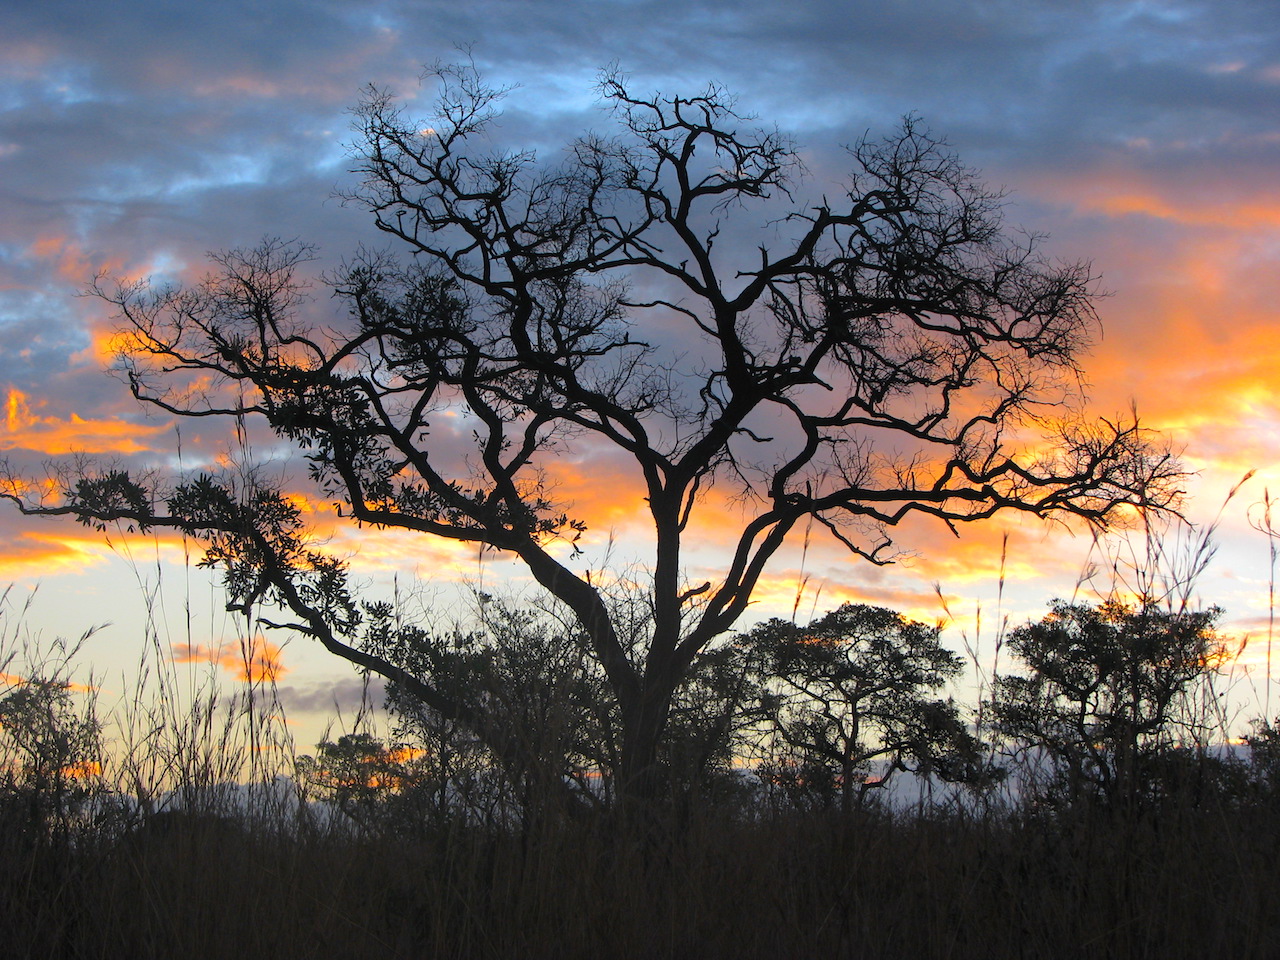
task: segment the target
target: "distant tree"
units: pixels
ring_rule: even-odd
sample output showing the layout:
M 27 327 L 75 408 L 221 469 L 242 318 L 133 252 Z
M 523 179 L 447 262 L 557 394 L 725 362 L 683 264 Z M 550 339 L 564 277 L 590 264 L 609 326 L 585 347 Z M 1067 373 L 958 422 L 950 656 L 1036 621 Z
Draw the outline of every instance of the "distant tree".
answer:
M 397 723 L 398 739 L 421 746 L 431 753 L 443 790 L 485 805 L 534 813 L 567 802 L 577 806 L 598 804 L 612 786 L 599 778 L 611 771 L 615 719 L 604 712 L 610 700 L 603 692 L 604 680 L 580 631 L 533 607 L 481 593 L 473 626 L 431 634 L 415 625 L 396 622 L 391 604 L 371 604 L 366 611 L 366 647 L 417 676 L 432 676 L 437 688 L 475 719 L 462 725 L 455 716 L 423 703 L 406 684 L 391 680 L 386 701 Z M 501 799 L 493 796 L 499 780 L 506 784 Z M 469 781 L 475 791 L 460 789 Z
M 617 776 L 626 794 L 651 796 L 660 786 L 659 750 L 676 692 L 703 652 L 744 614 L 760 578 L 796 526 L 812 520 L 854 554 L 879 564 L 893 559 L 892 528 L 917 513 L 951 527 L 1007 510 L 1105 525 L 1122 505 L 1160 509 L 1175 499 L 1179 466 L 1136 422 L 1075 419 L 1080 357 L 1097 330 L 1090 268 L 1046 260 L 1036 239 L 1003 233 L 999 198 L 912 117 L 891 135 L 850 148 L 851 178 L 833 194 L 804 199 L 802 152 L 781 132 L 755 127 L 716 85 L 692 95 L 638 95 L 622 74 L 607 72 L 599 84 L 614 130 L 577 139 L 550 161 L 492 143 L 501 92 L 466 66 L 433 70 L 440 89 L 435 120 L 412 121 L 386 92 L 372 89 L 360 107 L 354 162 L 360 181 L 347 197 L 414 256 L 404 265 L 387 253 L 360 252 L 327 280 L 343 311 L 319 320 L 302 275 L 311 248 L 278 242 L 215 256 L 213 274 L 189 287 L 97 283 L 95 291 L 115 306 L 126 335 L 119 368 L 139 400 L 180 417 L 258 419 L 305 452 L 318 486 L 354 523 L 418 533 L 513 555 L 577 620 L 620 718 Z M 247 610 L 265 603 L 289 611 L 284 626 L 389 679 L 430 708 L 481 730 L 486 720 L 430 674 L 369 648 L 366 612 L 348 584 L 346 563 L 311 542 L 299 509 L 265 474 L 250 470 L 169 481 L 109 468 L 73 470 L 52 492 L 12 474 L 4 493 L 25 512 L 176 529 L 207 543 L 206 563 L 223 566 L 235 605 Z M 653 534 L 644 568 L 650 616 L 645 637 L 626 637 L 611 608 L 611 577 L 575 567 L 573 549 L 586 524 L 556 497 L 556 460 L 599 455 L 629 465 Z M 715 522 L 726 560 L 705 583 L 686 580 L 686 538 L 705 521 L 710 487 L 737 502 L 741 520 Z M 474 440 L 469 455 L 438 442 L 446 422 Z
M 973 779 L 980 769 L 980 750 L 954 703 L 939 697 L 937 692 L 961 672 L 961 659 L 940 644 L 940 629 L 907 619 L 887 608 L 849 603 L 803 627 L 776 618 L 739 637 L 735 644 L 752 652 L 761 691 L 759 711 L 767 733 L 782 747 L 769 750 L 762 774 L 780 780 L 792 790 L 817 796 L 837 796 L 844 813 L 861 804 L 869 790 L 884 786 L 897 771 L 913 771 L 947 780 Z
M 1047 761 L 1054 774 L 1054 786 L 1071 799 L 1097 798 L 1113 805 L 1133 806 L 1143 800 L 1162 762 L 1162 756 L 1189 737 L 1193 744 L 1198 738 L 1193 700 L 1199 684 L 1213 673 L 1222 648 L 1214 629 L 1222 611 L 1218 608 L 1183 611 L 1131 606 L 1112 600 L 1096 605 L 1055 602 L 1047 617 L 1011 631 L 1007 646 L 1025 668 L 1025 674 L 998 677 L 992 707 L 998 730 L 1015 745 L 1033 747 Z
M 51 833 L 65 835 L 99 783 L 103 755 L 101 727 L 92 698 L 85 704 L 79 703 L 70 683 L 56 675 L 32 677 L 13 682 L 0 692 L 0 802 L 27 827 L 43 836 Z
M 412 754 L 400 749 L 388 748 L 384 741 L 367 732 L 340 735 L 336 741 L 324 740 L 317 745 L 316 754 L 299 757 L 297 774 L 300 780 L 314 789 L 355 822 L 367 828 L 383 819 L 390 799 L 411 787 L 418 778 L 418 771 L 411 769 Z
M 1274 799 L 1280 796 L 1280 717 L 1270 721 L 1261 718 L 1252 722 L 1252 731 L 1245 739 L 1249 749 L 1250 771 L 1255 784 L 1267 796 Z

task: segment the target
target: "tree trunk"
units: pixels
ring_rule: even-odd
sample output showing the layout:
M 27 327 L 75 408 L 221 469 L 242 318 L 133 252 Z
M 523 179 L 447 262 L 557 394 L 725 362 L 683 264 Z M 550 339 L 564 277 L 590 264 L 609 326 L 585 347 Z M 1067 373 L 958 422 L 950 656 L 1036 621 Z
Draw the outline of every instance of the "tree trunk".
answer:
M 851 750 L 846 750 L 842 762 L 841 775 L 842 779 L 841 786 L 841 811 L 843 816 L 848 817 L 852 814 L 853 809 L 854 773 L 855 767 Z
M 658 761 L 658 749 L 670 711 L 670 693 L 647 690 L 640 698 L 638 703 L 622 706 L 623 740 L 617 779 L 618 798 L 625 805 L 633 804 L 650 805 L 662 797 L 666 786 L 666 779 Z

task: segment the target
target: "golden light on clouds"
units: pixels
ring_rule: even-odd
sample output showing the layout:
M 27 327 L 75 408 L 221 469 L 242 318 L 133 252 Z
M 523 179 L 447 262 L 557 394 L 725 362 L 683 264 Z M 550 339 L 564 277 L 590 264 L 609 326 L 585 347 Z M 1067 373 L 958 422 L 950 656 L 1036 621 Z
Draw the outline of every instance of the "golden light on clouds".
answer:
M 143 425 L 120 419 L 87 419 L 72 411 L 67 417 L 43 416 L 38 412 L 45 404 L 11 386 L 6 392 L 5 407 L 5 432 L 0 438 L 0 451 L 20 449 L 52 456 L 74 453 L 99 454 L 131 454 L 157 449 L 148 440 L 171 431 L 170 424 Z
M 1235 201 L 1227 199 L 1206 202 L 1202 200 L 1175 202 L 1160 195 L 1155 189 L 1140 189 L 1135 190 L 1112 192 L 1093 190 L 1085 193 L 1082 206 L 1086 209 L 1113 217 L 1140 215 L 1184 225 L 1227 227 L 1233 229 L 1280 228 L 1280 201 Z
M 261 636 L 256 636 L 250 640 L 242 640 L 237 643 L 224 642 L 215 646 L 206 644 L 176 643 L 171 646 L 171 655 L 175 663 L 207 663 L 215 666 L 242 682 L 253 683 L 274 683 L 290 670 L 283 662 L 281 648 Z
M 102 275 L 119 276 L 124 268 L 124 260 L 121 256 L 100 257 L 88 252 L 78 241 L 62 235 L 50 234 L 36 238 L 27 249 L 27 255 L 33 258 L 49 261 L 53 264 L 56 275 L 77 287 L 82 287 L 95 276 Z
M 114 329 L 110 327 L 95 325 L 88 330 L 90 342 L 88 347 L 74 354 L 71 358 L 73 363 L 86 365 L 96 370 L 109 370 L 120 355 L 127 352 L 135 340 L 134 336 L 127 332 Z
M 30 421 L 29 407 L 26 397 L 19 391 L 15 389 L 9 389 L 6 401 L 6 425 L 10 433 L 14 433 Z
M 653 525 L 645 506 L 646 490 L 636 468 L 626 469 L 605 457 L 594 460 L 557 460 L 548 464 L 548 477 L 554 499 L 566 505 L 570 516 L 586 520 L 588 527 L 588 536 L 598 539 L 610 531 L 630 531 L 638 527 L 647 532 Z
M 58 533 L 55 529 L 27 531 L 9 539 L 0 555 L 0 578 L 42 577 L 83 574 L 108 562 L 112 554 L 111 549 L 100 536 L 77 532 L 82 528 L 68 528 L 68 533 Z
M 896 572 L 877 580 L 863 580 L 851 566 L 846 576 L 805 572 L 795 568 L 778 569 L 764 576 L 753 593 L 750 609 L 741 622 L 741 627 L 772 616 L 804 623 L 847 603 L 889 607 L 911 618 L 924 622 L 932 622 L 937 619 L 940 609 L 937 597 L 928 587 Z M 850 559 L 849 564 L 862 562 Z

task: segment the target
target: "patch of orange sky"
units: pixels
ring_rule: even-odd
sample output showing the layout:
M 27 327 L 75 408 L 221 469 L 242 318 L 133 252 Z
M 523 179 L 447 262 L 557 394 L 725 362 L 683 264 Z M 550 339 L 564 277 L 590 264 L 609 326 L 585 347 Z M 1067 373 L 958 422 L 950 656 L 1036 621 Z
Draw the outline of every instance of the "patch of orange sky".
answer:
M 85 250 L 79 242 L 63 235 L 43 235 L 34 240 L 26 251 L 28 256 L 52 262 L 58 276 L 78 288 L 83 287 L 87 279 L 97 276 L 124 276 L 124 259 L 117 255 L 102 257 Z
M 180 643 L 172 645 L 171 654 L 175 663 L 209 663 L 232 675 L 237 680 L 250 683 L 275 682 L 288 672 L 289 668 L 283 663 L 282 648 L 261 637 L 256 637 L 251 641 L 238 644 L 225 643 L 214 646 L 203 644 Z
M 31 678 L 19 675 L 0 672 L 0 683 L 10 688 L 24 685 L 31 682 Z M 65 681 L 61 684 L 64 688 L 73 692 L 86 693 L 97 692 L 98 687 L 69 681 Z
M 46 531 L 25 532 L 9 540 L 0 556 L 0 579 L 10 580 L 31 576 L 40 578 L 68 574 L 82 574 L 109 561 L 111 550 L 100 535 L 81 533 L 84 528 L 67 526 L 70 532 L 62 533 L 51 527 Z
M 1275 466 L 1280 440 L 1280 384 L 1274 373 L 1280 365 L 1280 339 L 1275 333 L 1280 315 L 1280 279 L 1273 270 L 1280 233 L 1280 190 L 1250 182 L 1186 189 L 1186 184 L 1160 181 L 1136 169 L 1110 169 L 1044 178 L 1034 184 L 1037 193 L 1087 216 L 1102 216 L 1118 229 L 1097 236 L 1115 238 L 1116 248 L 1104 251 L 1098 264 L 1120 270 L 1127 277 L 1099 304 L 1107 333 L 1085 364 L 1094 409 L 1104 413 L 1122 409 L 1133 399 L 1145 423 L 1166 433 L 1190 470 L 1198 472 L 1197 495 L 1215 509 L 1229 488 L 1251 469 L 1260 471 L 1254 486 L 1276 482 Z M 1140 231 L 1143 218 L 1162 225 L 1158 244 L 1135 243 L 1130 224 Z
M 102 775 L 102 764 L 98 761 L 80 761 L 75 763 L 64 766 L 58 770 L 61 775 L 71 780 L 88 780 Z
M 116 283 L 125 286 L 145 280 L 155 272 L 160 251 L 150 261 L 130 263 L 120 254 L 87 249 L 76 239 L 60 234 L 43 234 L 29 244 L 25 251 L 27 257 L 48 262 L 56 275 L 69 284 L 72 289 L 83 290 L 96 278 L 102 278 L 106 287 L 111 290 Z M 73 364 L 87 364 L 100 368 L 108 367 L 128 344 L 128 338 L 104 317 L 85 316 L 91 345 L 69 357 Z M 169 272 L 180 268 L 181 264 L 165 263 Z
M 357 524 L 348 517 L 340 516 L 335 504 L 298 491 L 286 493 L 285 498 L 298 510 L 316 548 L 332 556 L 355 559 L 362 571 L 412 571 L 417 568 L 434 580 L 458 581 L 466 578 L 476 565 L 477 549 L 475 545 L 426 536 L 412 531 L 388 530 Z
M 1239 201 L 1230 198 L 1218 199 L 1206 202 L 1176 203 L 1159 195 L 1156 191 L 1138 186 L 1133 190 L 1117 192 L 1085 189 L 1082 207 L 1114 217 L 1141 215 L 1184 225 L 1226 227 L 1233 229 L 1280 228 L 1280 201 L 1255 200 Z
M 1184 262 L 1181 282 L 1152 302 L 1125 302 L 1123 315 L 1113 317 L 1107 340 L 1087 361 L 1087 373 L 1094 402 L 1119 408 L 1130 400 L 1138 400 L 1141 415 L 1164 422 L 1186 418 L 1232 422 L 1235 406 L 1241 396 L 1274 409 L 1279 399 L 1272 374 L 1280 357 L 1280 345 L 1273 335 L 1275 316 L 1232 301 L 1229 295 L 1211 291 L 1224 283 L 1209 264 Z
M 67 417 L 43 416 L 38 412 L 46 402 L 32 397 L 11 386 L 7 391 L 4 407 L 5 429 L 0 438 L 0 451 L 25 450 L 51 456 L 75 453 L 98 454 L 132 454 L 157 449 L 146 440 L 171 430 L 171 424 L 142 425 L 119 419 L 87 419 L 72 411 Z
M 68 359 L 74 364 L 102 370 L 110 368 L 121 354 L 127 350 L 132 339 L 129 334 L 110 327 L 96 325 L 89 328 L 90 345 L 83 350 L 77 352 Z

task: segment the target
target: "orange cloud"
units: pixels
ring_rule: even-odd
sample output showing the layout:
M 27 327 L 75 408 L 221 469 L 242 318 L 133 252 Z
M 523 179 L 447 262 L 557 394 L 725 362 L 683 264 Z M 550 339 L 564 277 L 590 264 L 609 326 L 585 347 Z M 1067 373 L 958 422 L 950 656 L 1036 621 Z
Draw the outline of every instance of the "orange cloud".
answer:
M 88 330 L 90 341 L 89 346 L 71 356 L 70 360 L 73 364 L 90 366 L 100 369 L 110 369 L 120 355 L 129 351 L 135 339 L 128 333 L 106 326 L 90 326 Z
M 215 648 L 202 644 L 180 643 L 171 645 L 171 656 L 176 663 L 191 663 L 202 662 L 214 665 L 232 675 L 241 682 L 274 682 L 290 670 L 283 664 L 281 648 L 262 637 L 256 637 L 250 641 L 241 641 L 238 645 L 220 644 Z
M 1139 189 L 1113 193 L 1099 192 L 1085 193 L 1081 198 L 1081 204 L 1084 209 L 1115 217 L 1141 215 L 1184 225 L 1207 226 L 1224 226 L 1237 229 L 1270 228 L 1280 227 L 1280 201 L 1250 201 L 1226 199 L 1215 202 L 1206 202 L 1200 199 L 1189 202 L 1181 196 L 1178 203 L 1171 202 L 1152 189 Z
M 334 503 L 319 499 L 308 493 L 293 491 L 284 496 L 298 510 L 317 548 L 326 554 L 347 559 L 362 570 L 407 571 L 418 569 L 433 580 L 459 581 L 475 570 L 477 563 L 477 549 L 475 545 L 428 536 L 417 532 L 379 528 L 359 524 L 347 517 L 340 516 Z
M 1080 168 L 1069 173 L 1057 170 L 1041 176 L 1031 175 L 1023 180 L 1034 192 L 1084 213 L 1097 214 L 1112 218 L 1145 217 L 1179 225 L 1253 230 L 1280 227 L 1280 195 L 1271 182 L 1255 183 L 1239 178 L 1208 184 L 1203 180 L 1197 182 L 1198 189 L 1190 189 L 1174 175 L 1165 176 L 1138 166 L 1142 161 L 1125 159 L 1087 168 Z M 1148 142 L 1133 141 L 1130 148 L 1156 148 Z
M 123 271 L 124 260 L 121 256 L 100 257 L 84 250 L 78 241 L 62 235 L 46 235 L 37 238 L 27 249 L 27 255 L 37 259 L 52 262 L 56 272 L 61 278 L 80 287 L 95 275 L 118 275 Z
M 33 412 L 33 405 L 37 410 L 46 405 L 41 401 L 34 401 L 26 394 L 13 387 L 7 391 L 5 403 L 5 431 L 0 437 L 0 450 L 24 449 L 53 456 L 70 453 L 129 454 L 155 449 L 143 440 L 169 431 L 170 424 L 142 425 L 119 419 L 86 419 L 73 412 L 66 419 L 50 416 L 41 416 Z
M 568 505 L 569 515 L 585 519 L 590 531 L 598 532 L 634 526 L 651 529 L 652 523 L 645 504 L 646 490 L 636 468 L 629 472 L 607 457 L 587 460 L 555 460 L 548 467 L 552 496 Z
M 751 605 L 739 622 L 738 629 L 748 628 L 752 624 L 771 617 L 807 622 L 846 603 L 855 603 L 887 607 L 924 622 L 932 622 L 940 615 L 937 594 L 904 571 L 896 570 L 888 576 L 867 582 L 858 575 L 867 573 L 865 561 L 850 557 L 848 575 L 842 578 L 803 573 L 794 568 L 780 569 L 766 573 L 753 592 Z
M 31 420 L 27 401 L 25 396 L 19 391 L 15 389 L 9 389 L 6 401 L 6 424 L 9 431 L 15 432 Z
M 1274 253 L 1280 225 L 1280 193 L 1270 184 L 1243 182 L 1190 191 L 1175 181 L 1163 182 L 1135 171 L 1096 170 L 1039 184 L 1046 194 L 1083 212 L 1102 215 L 1114 221 L 1092 236 L 1103 252 L 1095 262 L 1118 281 L 1107 278 L 1115 296 L 1100 302 L 1106 336 L 1084 362 L 1094 407 L 1104 413 L 1123 409 L 1134 399 L 1145 423 L 1168 433 L 1191 469 L 1222 476 L 1217 486 L 1234 482 L 1244 471 L 1272 464 L 1280 437 L 1280 386 L 1274 372 L 1280 364 L 1280 339 L 1275 335 L 1280 288 Z M 1158 232 L 1133 220 L 1136 216 L 1159 220 Z
M 68 533 L 48 532 L 24 532 L 15 537 L 9 537 L 0 556 L 0 577 L 9 578 L 55 576 L 65 574 L 84 574 L 89 568 L 106 563 L 112 551 L 99 535 L 75 533 L 68 523 Z

